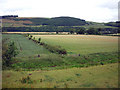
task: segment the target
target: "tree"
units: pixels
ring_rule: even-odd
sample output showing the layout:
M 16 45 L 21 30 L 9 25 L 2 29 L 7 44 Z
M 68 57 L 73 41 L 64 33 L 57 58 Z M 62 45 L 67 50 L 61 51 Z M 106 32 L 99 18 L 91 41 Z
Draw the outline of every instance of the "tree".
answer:
M 83 27 L 79 28 L 81 29 L 76 30 L 76 33 L 79 34 L 84 34 L 85 32 L 85 28 Z
M 40 37 L 38 40 L 38 43 L 40 43 L 41 39 Z
M 74 31 L 72 30 L 70 30 L 70 34 L 74 34 Z
M 30 35 L 29 40 L 33 38 L 32 37 L 34 36 Z
M 35 40 L 35 37 L 32 39 Z
M 70 27 L 69 28 L 70 34 L 74 34 L 75 30 L 74 28 Z
M 88 34 L 95 34 L 95 28 L 89 28 L 87 31 Z
M 56 35 L 57 34 L 60 32 L 56 31 Z
M 16 47 L 14 42 L 6 43 L 7 40 L 3 40 L 2 43 L 2 58 L 3 62 L 2 60 L 3 66 L 9 67 L 10 66 L 11 66 L 13 58 L 14 57 L 18 54 L 18 50 L 17 47 Z

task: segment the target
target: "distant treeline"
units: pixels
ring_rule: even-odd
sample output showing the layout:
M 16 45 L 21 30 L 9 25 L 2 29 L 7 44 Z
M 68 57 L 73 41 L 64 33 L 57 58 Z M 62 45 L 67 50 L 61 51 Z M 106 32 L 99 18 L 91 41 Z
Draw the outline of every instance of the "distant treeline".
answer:
M 2 27 L 2 31 L 5 32 L 57 32 L 55 33 L 62 32 L 69 32 L 71 34 L 75 33 L 80 34 L 115 34 L 119 32 L 118 29 L 119 28 L 92 28 L 92 27 L 88 29 L 87 29 L 83 27 L 79 27 L 65 26 L 43 26 L 39 27 Z
M 5 15 L 3 16 L 2 17 L 2 18 L 6 18 L 13 17 L 18 17 L 18 15 Z
M 117 22 L 110 22 L 104 24 L 107 26 L 111 26 L 116 27 L 120 27 L 120 21 L 115 21 Z

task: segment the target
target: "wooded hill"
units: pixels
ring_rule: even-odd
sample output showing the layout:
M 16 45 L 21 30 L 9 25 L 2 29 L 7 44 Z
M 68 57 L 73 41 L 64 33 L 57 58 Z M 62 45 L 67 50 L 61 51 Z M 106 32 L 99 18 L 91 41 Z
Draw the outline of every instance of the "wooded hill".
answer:
M 72 33 L 76 32 L 78 33 L 78 31 L 82 30 L 82 33 L 80 32 L 79 34 L 83 34 L 87 32 L 89 31 L 87 30 L 94 31 L 96 32 L 92 33 L 93 34 L 97 32 L 97 34 L 100 33 L 109 34 L 113 34 L 118 32 L 119 31 L 118 28 L 120 26 L 120 22 L 116 21 L 118 22 L 114 22 L 102 23 L 92 22 L 86 21 L 82 19 L 71 17 L 67 17 L 61 16 L 63 17 L 46 18 L 42 18 L 36 17 L 37 18 L 29 17 L 4 17 L 2 21 L 3 27 L 2 31 L 5 32 L 5 31 L 12 32 L 23 32 L 21 31 L 26 32 L 26 31 L 29 32 L 68 32 Z M 94 28 L 96 29 L 93 29 Z
M 27 24 L 24 23 L 22 24 L 27 25 L 46 25 L 59 26 L 79 26 L 87 24 L 88 23 L 84 20 L 72 17 L 56 17 L 54 18 L 13 18 L 14 21 L 30 21 L 33 23 L 27 23 L 29 24 L 25 23 Z

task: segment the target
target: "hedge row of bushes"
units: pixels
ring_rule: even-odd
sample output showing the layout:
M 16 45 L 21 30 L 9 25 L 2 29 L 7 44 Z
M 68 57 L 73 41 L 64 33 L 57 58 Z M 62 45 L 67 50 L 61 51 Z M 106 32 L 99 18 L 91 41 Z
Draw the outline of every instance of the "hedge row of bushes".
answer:
M 34 39 L 36 38 L 32 36 L 33 35 L 28 34 L 26 35 L 24 35 L 30 39 L 28 40 L 31 40 L 35 42 L 35 43 L 39 43 L 38 44 L 43 46 L 50 51 L 50 52 L 64 55 L 68 53 L 67 52 L 65 49 L 61 48 L 61 46 L 54 46 L 47 44 L 43 42 L 41 42 L 41 38 L 38 38 L 38 40 Z

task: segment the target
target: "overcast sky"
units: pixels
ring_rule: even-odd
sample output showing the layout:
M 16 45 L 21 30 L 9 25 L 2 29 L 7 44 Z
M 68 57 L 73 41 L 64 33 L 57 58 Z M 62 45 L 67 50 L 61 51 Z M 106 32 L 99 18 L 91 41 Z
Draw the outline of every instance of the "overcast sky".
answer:
M 52 17 L 67 16 L 74 17 L 82 19 L 86 19 L 84 20 L 89 21 L 102 22 L 117 21 L 118 19 L 118 3 L 120 0 L 0 0 L 0 15 L 19 15 L 19 17 Z

